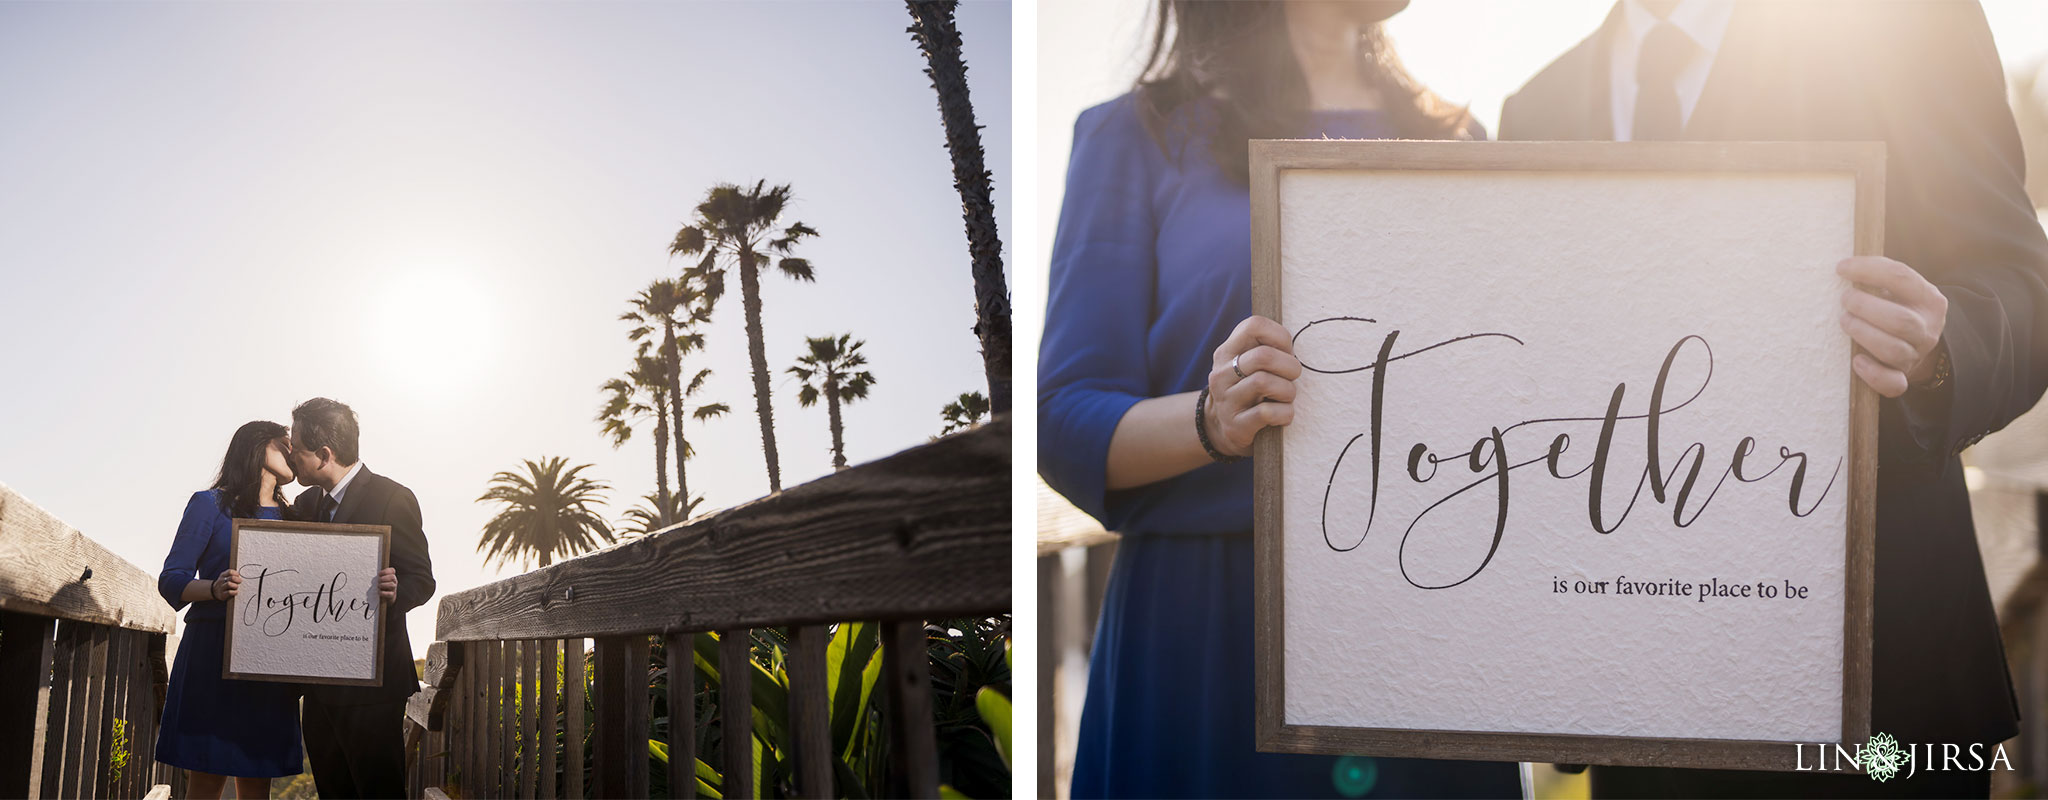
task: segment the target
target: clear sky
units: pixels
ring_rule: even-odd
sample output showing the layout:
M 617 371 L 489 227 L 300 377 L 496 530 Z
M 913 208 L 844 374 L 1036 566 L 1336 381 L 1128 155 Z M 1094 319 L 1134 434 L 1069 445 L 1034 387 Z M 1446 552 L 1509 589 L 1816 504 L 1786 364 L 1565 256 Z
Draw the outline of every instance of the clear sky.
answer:
M 964 233 L 935 101 L 901 3 L 313 3 L 0 3 L 0 366 L 0 480 L 152 574 L 159 569 L 189 494 L 208 485 L 236 426 L 253 418 L 286 422 L 297 401 L 326 395 L 352 404 L 361 417 L 363 463 L 418 493 L 442 596 L 530 568 L 484 568 L 475 544 L 492 507 L 475 504 L 492 473 L 541 456 L 566 456 L 613 485 L 612 520 L 654 487 L 651 427 L 614 452 L 593 422 L 601 383 L 629 366 L 628 325 L 616 320 L 635 291 L 682 266 L 666 256 L 668 242 L 712 184 L 766 180 L 795 185 L 793 214 L 823 232 L 800 249 L 819 269 L 816 285 L 766 278 L 764 321 L 785 487 L 830 471 L 825 409 L 799 407 L 789 367 L 806 337 L 849 332 L 864 340 L 877 382 L 869 399 L 846 409 L 847 457 L 858 464 L 925 441 L 941 429 L 940 408 L 963 391 L 983 390 Z M 717 371 L 702 399 L 734 406 L 732 416 L 692 427 L 691 487 L 717 509 L 766 493 L 736 277 L 693 364 Z M 1007 239 L 1011 150 L 1010 5 L 983 1 L 959 10 L 971 86 Z M 434 602 L 408 617 L 416 648 L 433 639 Z
M 1409 72 L 1453 103 L 1467 104 L 1489 131 L 1497 130 L 1501 102 L 1541 68 L 1597 29 L 1615 0 L 1416 0 L 1388 23 L 1388 32 Z M 1038 0 L 1038 43 L 1036 175 L 1039 189 L 1033 202 L 1039 218 L 1032 249 L 1041 262 L 1051 250 L 1074 119 L 1081 110 L 1128 90 L 1141 66 L 1151 37 L 1151 0 Z M 1984 0 L 1982 4 L 2008 71 L 2042 68 L 2048 53 L 2048 3 L 2041 0 Z M 1018 306 L 1044 309 L 1042 262 L 1019 298 Z M 1019 348 L 1035 352 L 1041 315 L 1020 315 Z

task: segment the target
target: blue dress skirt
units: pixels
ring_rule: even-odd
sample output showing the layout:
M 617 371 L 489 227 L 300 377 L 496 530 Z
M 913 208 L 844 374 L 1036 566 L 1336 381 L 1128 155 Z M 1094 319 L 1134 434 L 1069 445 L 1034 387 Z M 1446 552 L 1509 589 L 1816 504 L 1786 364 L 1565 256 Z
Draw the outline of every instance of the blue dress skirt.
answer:
M 299 686 L 295 684 L 225 679 L 222 675 L 225 626 L 223 619 L 188 621 L 172 668 L 157 744 L 157 761 L 185 769 L 233 777 L 268 778 L 300 774 L 304 762 L 299 729 Z
M 156 744 L 156 760 L 172 766 L 211 774 L 249 778 L 268 778 L 300 774 L 303 764 L 298 684 L 223 679 L 225 604 L 211 601 L 191 604 L 171 671 Z M 173 608 L 183 608 L 182 591 L 191 580 L 211 580 L 229 568 L 232 522 L 220 507 L 218 493 L 204 490 L 191 496 L 159 580 L 159 591 Z M 281 519 L 278 508 L 258 508 L 257 519 Z

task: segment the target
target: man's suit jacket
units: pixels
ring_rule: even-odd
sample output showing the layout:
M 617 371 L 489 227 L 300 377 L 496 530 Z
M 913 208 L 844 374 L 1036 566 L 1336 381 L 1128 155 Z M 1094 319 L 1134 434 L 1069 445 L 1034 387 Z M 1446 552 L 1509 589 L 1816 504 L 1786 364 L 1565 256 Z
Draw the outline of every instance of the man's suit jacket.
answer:
M 349 484 L 331 522 L 346 524 L 385 525 L 391 528 L 389 547 L 390 566 L 397 570 L 398 586 L 395 602 L 385 609 L 383 685 L 379 687 L 308 685 L 307 695 L 330 705 L 353 705 L 401 701 L 419 690 L 405 617 L 406 612 L 425 603 L 436 592 L 419 503 L 411 490 L 388 478 L 374 473 L 365 466 Z M 294 502 L 295 518 L 318 521 L 315 513 L 327 492 L 315 486 L 302 493 Z
M 1881 402 L 1873 653 L 1873 728 L 1905 742 L 1994 742 L 2013 736 L 2019 714 L 1974 532 L 1958 453 L 2035 405 L 2048 379 L 2048 243 L 2025 192 L 2021 147 L 1988 25 L 1975 2 L 1824 2 L 1778 0 L 1738 3 L 1682 140 L 1882 140 L 1888 145 L 1885 254 L 1916 269 L 1944 292 L 1950 303 L 1943 336 L 1954 373 L 1946 388 L 1910 392 L 1911 422 L 1900 399 Z M 1503 108 L 1501 139 L 1600 140 L 1611 138 L 1609 52 L 1625 23 L 1618 5 L 1599 31 L 1532 78 Z

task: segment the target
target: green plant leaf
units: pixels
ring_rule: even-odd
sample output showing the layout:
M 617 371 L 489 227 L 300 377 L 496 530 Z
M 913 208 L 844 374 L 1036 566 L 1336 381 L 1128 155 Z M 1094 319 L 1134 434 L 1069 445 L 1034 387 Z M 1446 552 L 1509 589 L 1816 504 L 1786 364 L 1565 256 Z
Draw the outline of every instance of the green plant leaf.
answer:
M 827 647 L 826 662 L 827 695 L 831 705 L 829 714 L 833 750 L 843 759 L 850 759 L 861 727 L 865 723 L 874 685 L 880 674 L 879 633 L 873 622 L 852 622 L 839 625 Z
M 939 797 L 943 800 L 971 800 L 973 799 L 955 789 L 951 785 L 943 784 L 939 788 Z
M 995 734 L 996 743 L 1007 767 L 1011 761 L 1011 735 L 1012 705 L 1009 699 L 991 687 L 984 686 L 977 692 L 975 704 L 981 718 Z

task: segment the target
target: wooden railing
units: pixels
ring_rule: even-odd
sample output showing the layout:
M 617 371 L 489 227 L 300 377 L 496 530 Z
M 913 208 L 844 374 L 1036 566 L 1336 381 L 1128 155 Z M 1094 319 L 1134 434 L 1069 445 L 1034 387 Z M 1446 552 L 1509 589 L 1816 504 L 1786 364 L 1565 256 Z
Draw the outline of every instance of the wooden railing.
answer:
M 173 630 L 175 615 L 157 592 L 156 576 L 125 561 L 7 487 L 0 484 L 0 797 L 56 798 L 161 797 L 183 792 L 183 772 L 156 763 L 153 746 L 168 677 L 165 658 L 167 635 Z
M 752 628 L 786 627 L 789 702 L 785 724 L 794 760 L 796 796 L 839 797 L 829 730 L 825 649 L 829 623 L 880 620 L 889 750 L 903 781 L 888 796 L 936 797 L 938 780 L 924 620 L 1010 612 L 1010 425 L 1002 420 L 571 560 L 446 597 L 439 605 L 437 639 L 428 652 L 423 689 L 408 708 L 409 774 L 416 797 L 649 797 L 650 647 L 658 639 L 677 676 L 693 675 L 699 632 L 719 632 L 715 660 L 720 675 L 751 675 Z M 755 705 L 748 680 L 721 682 L 721 707 L 754 709 L 754 713 L 721 715 L 722 754 L 697 753 L 694 714 L 670 715 L 667 783 L 674 797 L 695 797 L 697 760 L 722 772 L 724 798 L 753 798 L 774 790 L 753 784 Z M 690 707 L 691 679 L 669 680 L 678 707 Z M 585 638 L 593 641 L 594 665 L 588 687 L 581 678 Z M 584 785 L 583 741 L 591 735 L 590 785 Z M 596 719 L 583 719 L 587 691 Z

